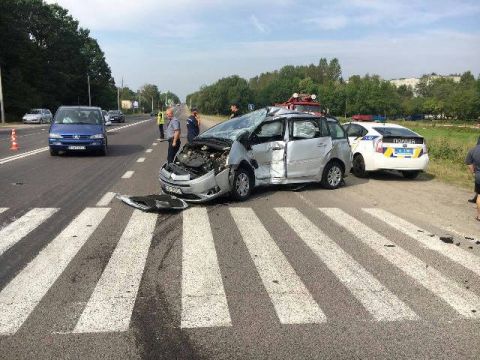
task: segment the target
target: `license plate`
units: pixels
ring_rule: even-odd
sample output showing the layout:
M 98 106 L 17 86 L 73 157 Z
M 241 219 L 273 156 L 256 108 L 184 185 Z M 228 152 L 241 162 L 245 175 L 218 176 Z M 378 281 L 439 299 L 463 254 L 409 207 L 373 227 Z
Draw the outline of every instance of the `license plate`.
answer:
M 84 150 L 87 148 L 84 146 L 68 146 L 68 149 L 71 150 Z
M 395 154 L 402 155 L 413 155 L 413 149 L 411 148 L 396 148 L 395 150 Z
M 182 192 L 180 188 L 175 187 L 167 185 L 166 184 L 165 189 L 166 191 L 172 193 L 178 194 L 182 194 Z

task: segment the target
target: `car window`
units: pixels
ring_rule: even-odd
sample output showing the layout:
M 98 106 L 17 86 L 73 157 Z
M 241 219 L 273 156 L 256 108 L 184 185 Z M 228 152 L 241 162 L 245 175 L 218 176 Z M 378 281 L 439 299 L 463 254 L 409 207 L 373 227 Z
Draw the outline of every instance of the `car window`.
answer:
M 416 137 L 419 135 L 418 134 L 406 128 L 383 127 L 382 127 L 375 127 L 374 129 L 382 135 L 385 136 L 395 136 L 400 137 L 404 136 L 411 137 Z
M 273 141 L 280 141 L 284 139 L 284 120 L 276 120 L 278 121 L 273 121 L 262 124 L 254 131 L 255 137 L 255 143 L 261 143 Z
M 328 128 L 327 121 L 326 119 L 320 119 L 320 123 L 321 133 L 322 136 L 330 136 L 330 133 Z
M 345 138 L 346 136 L 346 134 L 343 128 L 337 122 L 333 121 L 328 121 L 328 125 L 332 139 L 338 139 Z
M 322 136 L 322 132 L 319 126 L 318 119 L 296 119 L 292 121 L 291 132 L 291 137 L 295 140 L 309 139 L 321 137 Z
M 347 129 L 347 135 L 350 137 L 362 137 L 366 135 L 368 131 L 366 129 L 359 125 L 355 124 L 350 124 Z

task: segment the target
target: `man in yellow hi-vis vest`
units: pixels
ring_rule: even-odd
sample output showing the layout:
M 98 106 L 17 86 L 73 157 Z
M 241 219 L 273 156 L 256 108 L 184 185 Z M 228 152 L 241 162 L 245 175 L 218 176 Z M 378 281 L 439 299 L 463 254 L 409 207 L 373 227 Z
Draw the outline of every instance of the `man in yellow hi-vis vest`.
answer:
M 160 139 L 164 139 L 164 116 L 163 112 L 159 111 L 158 112 L 157 119 L 157 123 L 159 127 L 160 135 Z

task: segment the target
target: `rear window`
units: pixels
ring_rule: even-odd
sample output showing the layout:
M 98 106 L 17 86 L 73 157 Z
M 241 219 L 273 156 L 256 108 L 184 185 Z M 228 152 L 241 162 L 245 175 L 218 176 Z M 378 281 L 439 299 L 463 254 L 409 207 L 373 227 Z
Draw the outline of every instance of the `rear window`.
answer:
M 373 129 L 382 135 L 382 136 L 399 137 L 419 137 L 419 135 L 409 129 L 403 128 L 383 127 L 376 127 Z

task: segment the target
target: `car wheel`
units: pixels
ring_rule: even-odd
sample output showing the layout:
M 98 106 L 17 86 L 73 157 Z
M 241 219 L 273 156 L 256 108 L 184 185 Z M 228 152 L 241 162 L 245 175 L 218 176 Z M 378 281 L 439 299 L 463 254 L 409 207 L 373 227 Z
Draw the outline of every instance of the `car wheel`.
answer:
M 334 161 L 327 164 L 324 170 L 321 183 L 324 188 L 331 189 L 336 189 L 342 184 L 344 177 L 344 171 L 342 165 L 336 161 Z
M 363 157 L 360 153 L 354 156 L 354 157 L 352 165 L 352 173 L 356 176 L 360 178 L 364 178 L 367 177 L 367 173 L 365 170 L 365 162 Z
M 232 196 L 235 200 L 240 201 L 245 201 L 250 196 L 252 188 L 252 180 L 251 175 L 247 169 L 241 167 L 236 171 L 233 182 Z
M 101 150 L 99 150 L 99 154 L 102 156 L 106 156 L 107 154 L 107 144 L 104 144 Z
M 50 149 L 50 155 L 52 156 L 56 156 L 58 155 L 58 151 L 53 149 Z
M 402 171 L 402 175 L 407 179 L 413 179 L 417 178 L 420 173 L 420 171 Z

